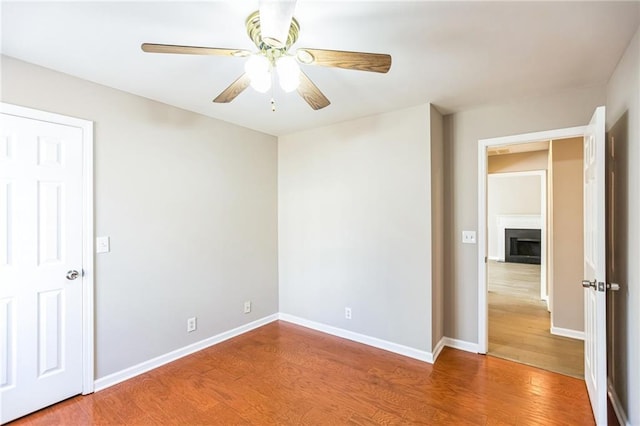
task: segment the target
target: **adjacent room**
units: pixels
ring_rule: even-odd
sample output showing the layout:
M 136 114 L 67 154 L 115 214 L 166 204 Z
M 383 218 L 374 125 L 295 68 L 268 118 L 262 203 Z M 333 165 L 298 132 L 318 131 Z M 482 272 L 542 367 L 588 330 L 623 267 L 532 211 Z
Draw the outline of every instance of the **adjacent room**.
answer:
M 640 192 L 640 1 L 500 2 L 363 1 L 40 2 L 0 0 L 0 424 L 556 424 L 640 424 L 640 271 Z M 526 304 L 541 318 L 532 337 L 528 324 L 508 315 L 524 312 Z

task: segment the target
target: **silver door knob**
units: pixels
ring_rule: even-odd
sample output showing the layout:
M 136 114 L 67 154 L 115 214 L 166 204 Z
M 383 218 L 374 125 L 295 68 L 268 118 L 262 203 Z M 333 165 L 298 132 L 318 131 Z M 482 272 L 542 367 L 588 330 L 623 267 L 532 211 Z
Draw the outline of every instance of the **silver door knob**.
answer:
M 582 282 L 582 286 L 585 288 L 592 288 L 590 287 L 596 288 L 596 280 L 591 281 L 587 280 L 583 280 Z
M 77 279 L 80 274 L 79 273 L 77 270 L 69 270 L 66 275 L 66 278 L 69 280 L 73 280 Z

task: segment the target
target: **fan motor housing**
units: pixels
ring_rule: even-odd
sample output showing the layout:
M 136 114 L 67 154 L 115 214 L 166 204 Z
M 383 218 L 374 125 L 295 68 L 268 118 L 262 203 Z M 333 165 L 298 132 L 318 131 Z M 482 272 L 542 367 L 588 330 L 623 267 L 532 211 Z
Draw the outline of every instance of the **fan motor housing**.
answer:
M 254 11 L 246 20 L 247 33 L 249 37 L 260 51 L 266 54 L 270 50 L 273 56 L 280 56 L 286 52 L 298 39 L 300 28 L 298 21 L 292 17 L 287 39 L 285 46 L 281 48 L 275 48 L 264 42 L 262 38 L 260 26 L 260 18 L 259 11 Z M 277 53 L 272 51 L 280 51 Z

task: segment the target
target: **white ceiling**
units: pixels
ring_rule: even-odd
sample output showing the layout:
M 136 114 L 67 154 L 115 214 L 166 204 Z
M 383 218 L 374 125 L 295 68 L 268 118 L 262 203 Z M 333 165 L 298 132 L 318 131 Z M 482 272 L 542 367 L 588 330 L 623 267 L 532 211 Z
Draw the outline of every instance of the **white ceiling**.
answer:
M 270 110 L 270 96 L 249 88 L 229 104 L 215 104 L 211 101 L 243 72 L 244 59 L 239 58 L 142 53 L 141 42 L 207 46 L 256 50 L 245 31 L 244 20 L 258 5 L 258 0 L 191 2 L 28 2 L 1 2 L 2 24 L 2 53 L 7 55 L 105 85 L 270 134 L 277 135 L 430 102 L 446 113 L 511 99 L 543 95 L 577 87 L 605 84 L 640 22 L 640 2 L 524 2 L 314 1 L 298 0 L 295 14 L 301 26 L 300 38 L 293 48 L 303 47 L 386 53 L 392 54 L 393 62 L 388 75 L 305 65 L 304 70 L 333 104 L 315 112 L 295 93 L 286 94 L 276 90 L 277 112 Z

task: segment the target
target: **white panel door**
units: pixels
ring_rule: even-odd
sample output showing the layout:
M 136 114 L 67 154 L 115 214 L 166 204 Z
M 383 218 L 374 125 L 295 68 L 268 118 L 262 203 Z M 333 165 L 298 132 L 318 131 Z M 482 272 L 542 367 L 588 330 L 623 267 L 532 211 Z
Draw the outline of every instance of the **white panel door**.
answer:
M 82 295 L 82 237 L 82 129 L 2 113 L 0 120 L 0 422 L 6 422 L 82 392 Z M 73 270 L 78 270 L 78 276 L 73 279 Z
M 605 198 L 605 107 L 598 107 L 595 111 L 584 137 L 584 271 L 585 341 L 584 353 L 585 369 L 585 379 L 595 419 L 598 425 L 607 425 L 606 320 L 606 302 L 605 211 L 606 207 Z

